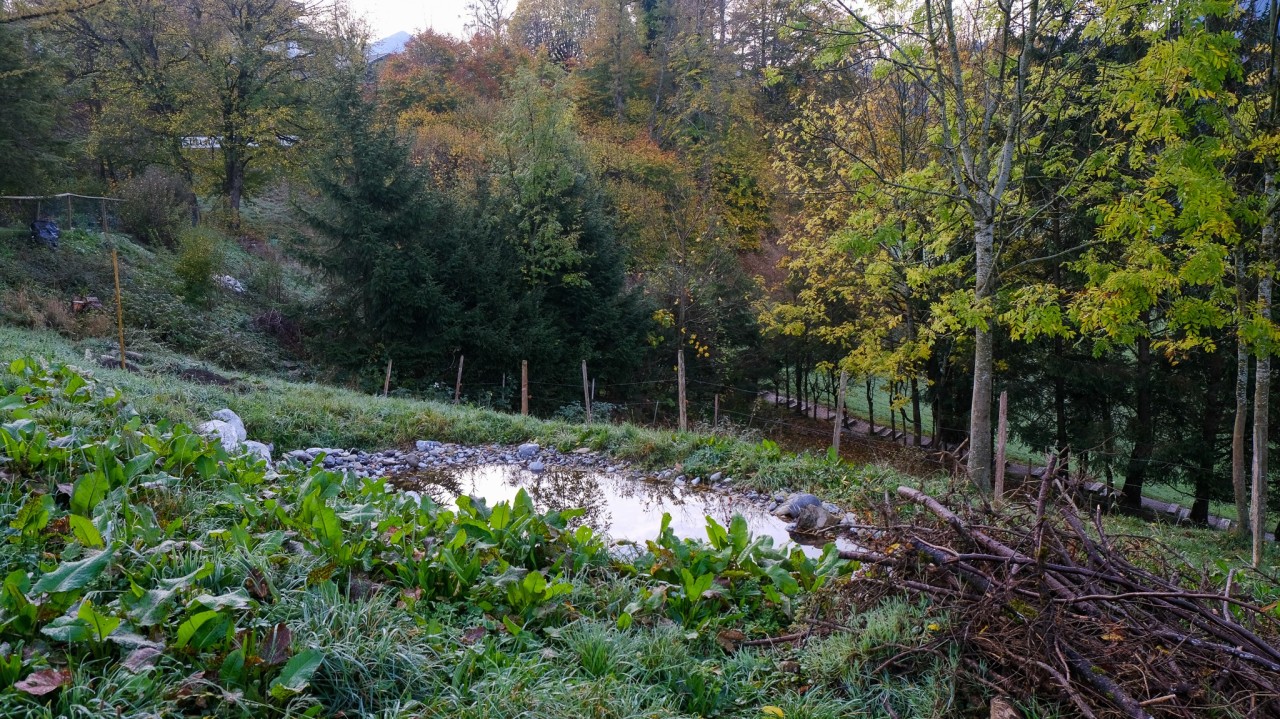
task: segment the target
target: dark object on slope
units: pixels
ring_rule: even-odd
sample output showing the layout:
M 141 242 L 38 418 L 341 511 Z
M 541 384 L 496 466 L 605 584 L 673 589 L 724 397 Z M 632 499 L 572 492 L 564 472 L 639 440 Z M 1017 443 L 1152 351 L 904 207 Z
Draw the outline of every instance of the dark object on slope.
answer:
M 200 368 L 187 368 L 178 373 L 179 378 L 193 383 L 220 386 L 229 386 L 235 383 L 234 380 L 225 377 L 211 371 Z
M 33 222 L 30 226 L 32 234 L 32 239 L 41 242 L 54 249 L 58 247 L 60 236 L 60 229 L 55 221 L 45 219 L 41 219 Z

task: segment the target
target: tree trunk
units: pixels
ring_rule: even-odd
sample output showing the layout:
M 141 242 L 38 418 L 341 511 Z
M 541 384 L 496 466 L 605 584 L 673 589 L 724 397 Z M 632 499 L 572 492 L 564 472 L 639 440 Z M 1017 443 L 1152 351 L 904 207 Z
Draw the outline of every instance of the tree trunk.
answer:
M 1209 380 L 1204 391 L 1203 413 L 1201 419 L 1200 446 L 1196 465 L 1195 496 L 1190 515 L 1190 522 L 1207 525 L 1209 516 L 1210 493 L 1215 485 L 1215 471 L 1217 455 L 1218 433 L 1226 406 L 1223 390 L 1225 356 L 1220 353 L 1212 353 L 1208 358 Z
M 992 401 L 994 361 L 994 315 L 985 317 L 986 326 L 979 326 L 975 331 L 974 373 L 969 431 L 970 447 L 968 470 L 971 480 L 984 493 L 991 492 L 992 458 Z M 975 287 L 975 303 L 985 310 L 993 291 L 992 282 L 994 234 L 994 222 L 988 219 L 977 224 L 975 235 L 976 278 Z
M 875 419 L 874 408 L 873 385 L 873 381 L 869 378 L 866 382 L 866 397 L 869 411 L 868 418 L 871 436 L 875 434 Z
M 910 381 L 910 385 L 912 398 L 912 416 L 915 444 L 917 447 L 921 446 L 922 440 L 922 424 L 921 401 L 917 378 L 913 376 Z
M 1237 519 L 1235 530 L 1238 536 L 1242 538 L 1249 536 L 1249 485 L 1246 476 L 1245 437 L 1249 408 L 1248 398 L 1249 378 L 1249 356 L 1247 347 L 1238 329 L 1237 334 L 1237 356 L 1235 386 L 1235 412 L 1232 439 L 1232 480 Z M 1245 310 L 1244 293 L 1245 274 L 1243 252 L 1238 252 L 1236 257 L 1237 275 L 1237 311 L 1239 320 L 1242 324 Z
M 1150 337 L 1144 334 L 1137 339 L 1137 378 L 1135 390 L 1135 414 L 1133 419 L 1134 445 L 1126 471 L 1125 482 L 1121 492 L 1121 505 L 1127 509 L 1136 511 L 1141 508 L 1142 492 L 1149 463 L 1154 451 L 1154 430 L 1150 376 L 1151 366 Z M 1143 312 L 1141 320 L 1145 326 L 1149 321 L 1149 312 Z
M 1254 394 L 1252 491 L 1251 527 L 1253 536 L 1252 564 L 1259 568 L 1262 560 L 1265 540 L 1269 436 L 1269 397 L 1271 381 L 1271 347 L 1269 342 L 1264 342 L 1258 357 Z M 1275 167 L 1269 162 L 1264 179 L 1265 206 L 1268 213 L 1263 224 L 1260 251 L 1262 274 L 1259 279 L 1258 298 L 1258 310 L 1264 322 L 1271 323 L 1272 285 L 1274 272 L 1273 257 L 1276 234 L 1276 218 L 1277 190 L 1275 182 Z

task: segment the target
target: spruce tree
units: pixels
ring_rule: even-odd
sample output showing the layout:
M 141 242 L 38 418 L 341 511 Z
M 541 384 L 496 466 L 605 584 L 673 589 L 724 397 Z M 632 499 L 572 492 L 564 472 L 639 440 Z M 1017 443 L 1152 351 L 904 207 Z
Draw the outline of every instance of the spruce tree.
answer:
M 302 212 L 322 241 L 311 257 L 331 286 L 324 321 L 321 352 L 341 366 L 371 379 L 388 359 L 393 359 L 403 376 L 423 376 L 439 366 L 450 349 L 439 341 L 455 323 L 456 307 L 434 272 L 442 264 L 441 249 L 450 245 L 448 208 L 428 187 L 423 171 L 412 164 L 408 152 L 389 124 L 381 121 L 361 67 L 352 67 L 336 79 L 325 107 L 331 144 L 311 174 L 320 199 Z

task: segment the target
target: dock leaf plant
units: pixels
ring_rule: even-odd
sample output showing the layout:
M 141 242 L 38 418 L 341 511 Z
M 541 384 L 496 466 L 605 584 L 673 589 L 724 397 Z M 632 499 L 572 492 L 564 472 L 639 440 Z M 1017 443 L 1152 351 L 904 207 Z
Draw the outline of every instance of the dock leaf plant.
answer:
M 739 516 L 726 528 L 707 518 L 707 541 L 677 538 L 666 520 L 658 537 L 629 558 L 611 550 L 605 538 L 579 523 L 582 510 L 540 511 L 526 492 L 490 508 L 482 498 L 460 497 L 453 508 L 392 488 L 384 480 L 328 471 L 321 460 L 270 465 L 249 455 L 233 455 L 181 424 L 142 418 L 122 394 L 72 366 L 23 359 L 8 365 L 13 391 L 0 397 L 0 712 L 9 716 L 108 712 L 119 715 L 315 716 L 473 703 L 509 670 L 539 661 L 575 626 L 608 627 L 621 638 L 679 628 L 681 640 L 701 647 L 719 626 L 776 627 L 789 623 L 796 601 L 847 570 L 831 546 L 818 561 L 752 536 Z M 707 716 L 731 713 L 754 701 L 750 682 L 731 690 L 715 660 L 699 660 L 645 676 L 669 689 L 652 697 Z M 21 690 L 25 677 L 60 671 L 58 685 L 43 695 Z M 378 636 L 394 637 L 394 645 L 381 646 Z M 629 666 L 621 656 L 608 666 Z

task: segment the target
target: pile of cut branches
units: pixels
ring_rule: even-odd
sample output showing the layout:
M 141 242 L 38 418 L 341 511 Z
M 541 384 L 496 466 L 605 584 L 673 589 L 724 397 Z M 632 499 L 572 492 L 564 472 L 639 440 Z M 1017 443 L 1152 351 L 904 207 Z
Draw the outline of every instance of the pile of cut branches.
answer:
M 898 487 L 898 497 L 921 509 L 913 522 L 904 524 L 886 496 L 885 523 L 871 547 L 841 553 L 865 567 L 847 587 L 853 606 L 866 608 L 890 596 L 925 597 L 950 618 L 950 641 L 960 648 L 961 672 L 994 692 L 1016 697 L 1057 696 L 1071 703 L 1083 717 L 1129 717 L 1280 716 L 1280 627 L 1271 613 L 1253 604 L 1228 574 L 1224 586 L 1171 552 L 1153 551 L 1150 545 L 1107 536 L 1099 514 L 1081 516 L 1061 478 L 1046 476 L 1035 501 L 1001 511 L 967 508 L 960 514 L 934 498 L 910 487 Z

